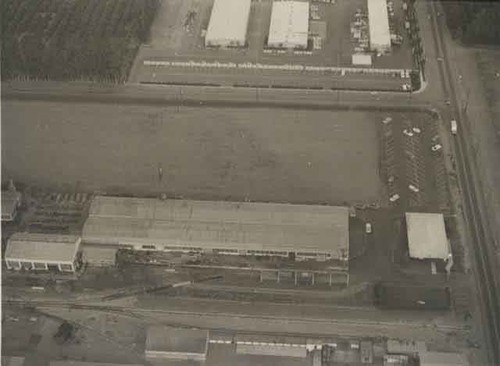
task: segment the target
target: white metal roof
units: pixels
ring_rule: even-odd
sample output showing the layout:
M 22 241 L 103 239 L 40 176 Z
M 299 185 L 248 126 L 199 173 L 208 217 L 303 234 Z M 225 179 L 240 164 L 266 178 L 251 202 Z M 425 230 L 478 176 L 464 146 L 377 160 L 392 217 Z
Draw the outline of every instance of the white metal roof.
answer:
M 5 259 L 45 262 L 71 262 L 75 259 L 81 239 L 79 236 L 67 235 L 44 234 L 28 233 L 15 233 L 9 238 L 5 255 Z
M 353 54 L 352 57 L 352 64 L 354 65 L 358 65 L 371 66 L 372 64 L 372 56 L 369 54 Z
M 212 10 L 208 28 L 205 38 L 205 44 L 215 43 L 222 45 L 227 45 L 233 42 L 235 43 L 244 44 L 246 39 L 248 21 L 250 12 L 251 0 L 215 0 Z
M 176 328 L 164 326 L 152 326 L 147 329 L 146 350 L 148 352 L 178 353 L 201 354 L 206 354 L 208 346 L 208 330 Z
M 371 48 L 379 50 L 389 48 L 391 45 L 389 22 L 387 7 L 387 0 L 367 0 L 369 21 L 369 32 Z
M 289 48 L 296 47 L 307 47 L 309 20 L 309 3 L 302 1 L 277 1 L 273 1 L 270 28 L 269 30 L 268 45 L 273 46 L 280 46 Z
M 450 252 L 449 244 L 447 240 L 443 215 L 434 213 L 406 213 L 406 219 L 409 250 L 409 256 L 412 258 L 423 259 L 427 258 L 434 259 L 445 259 L 449 256 Z
M 347 259 L 349 242 L 348 223 L 348 208 L 344 207 L 280 204 L 175 200 L 144 199 L 97 196 L 92 202 L 88 218 L 83 228 L 83 241 L 90 243 L 113 244 L 156 244 L 174 246 L 188 246 L 210 249 L 229 249 L 303 251 L 319 253 L 330 253 L 336 258 Z
M 286 357 L 303 358 L 307 358 L 307 349 L 304 347 L 292 347 L 287 345 L 267 344 L 259 344 L 254 343 L 250 344 L 236 344 L 236 353 L 239 354 L 253 355 L 266 356 L 275 356 Z
M 455 353 L 431 352 L 424 352 L 419 354 L 420 362 L 420 366 L 467 366 L 468 362 L 465 356 L 461 354 Z

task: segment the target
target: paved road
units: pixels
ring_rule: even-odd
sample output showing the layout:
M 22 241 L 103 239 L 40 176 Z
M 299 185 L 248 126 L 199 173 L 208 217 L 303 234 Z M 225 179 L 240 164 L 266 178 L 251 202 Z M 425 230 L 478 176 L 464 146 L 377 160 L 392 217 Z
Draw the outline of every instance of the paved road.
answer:
M 440 65 L 440 78 L 446 98 L 450 99 L 451 103 L 450 108 L 443 111 L 442 115 L 446 120 L 457 119 L 459 133 L 454 142 L 454 147 L 459 169 L 459 174 L 465 207 L 465 217 L 470 231 L 473 253 L 476 264 L 476 280 L 482 298 L 483 324 L 489 325 L 484 328 L 487 335 L 488 348 L 492 364 L 500 364 L 500 302 L 494 270 L 497 266 L 496 259 L 494 254 L 493 239 L 489 225 L 489 219 L 485 217 L 483 212 L 485 204 L 480 188 L 479 178 L 471 150 L 470 141 L 467 137 L 470 133 L 470 127 L 465 114 L 461 111 L 456 89 L 456 78 L 452 75 L 446 41 L 443 35 L 446 31 L 446 26 L 443 19 L 437 16 L 438 10 L 443 13 L 433 1 L 428 3 L 429 10 L 432 14 L 436 50 L 442 54 L 444 60 Z

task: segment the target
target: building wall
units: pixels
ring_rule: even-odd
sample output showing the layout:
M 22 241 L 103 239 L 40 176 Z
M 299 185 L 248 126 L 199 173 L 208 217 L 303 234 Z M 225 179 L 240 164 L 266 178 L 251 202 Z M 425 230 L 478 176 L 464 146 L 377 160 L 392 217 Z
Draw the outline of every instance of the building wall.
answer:
M 49 269 L 49 266 L 56 266 L 62 272 L 75 272 L 77 265 L 73 261 L 61 262 L 35 261 L 24 259 L 18 259 L 10 258 L 5 260 L 7 268 L 13 270 L 22 270 L 20 269 L 29 270 L 34 270 L 45 271 Z

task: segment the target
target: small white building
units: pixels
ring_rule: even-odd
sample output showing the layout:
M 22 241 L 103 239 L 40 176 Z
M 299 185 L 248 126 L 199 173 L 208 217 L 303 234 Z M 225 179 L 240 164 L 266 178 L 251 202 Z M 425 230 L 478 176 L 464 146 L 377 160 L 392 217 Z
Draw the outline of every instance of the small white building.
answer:
M 352 64 L 356 66 L 372 66 L 372 56 L 369 54 L 353 54 L 352 57 Z
M 391 47 L 391 42 L 387 4 L 387 0 L 367 0 L 369 23 L 370 50 L 383 53 L 389 51 Z
M 271 18 L 268 41 L 268 47 L 277 48 L 296 48 L 303 49 L 307 48 L 308 42 L 309 20 L 309 2 L 301 1 L 288 1 L 290 0 L 280 1 L 273 1 Z
M 465 366 L 469 365 L 468 361 L 464 355 L 456 353 L 432 352 L 424 352 L 419 354 L 420 364 L 422 366 Z
M 145 351 L 146 359 L 152 361 L 160 359 L 169 360 L 181 360 L 204 361 L 206 358 L 208 348 L 209 336 L 207 330 L 195 329 L 174 328 L 163 326 L 153 326 L 148 328 Z
M 75 272 L 81 264 L 81 260 L 78 254 L 81 240 L 81 236 L 65 235 L 22 233 L 14 233 L 8 240 L 5 255 L 5 261 L 8 269 L 21 270 L 36 270 L 43 271 L 47 270 L 65 272 Z
M 250 12 L 251 0 L 215 0 L 211 13 L 209 25 L 205 37 L 205 47 L 241 47 L 245 46 L 249 16 Z
M 21 202 L 21 193 L 16 191 L 1 191 L 1 221 L 9 222 L 14 220 L 17 214 L 17 210 Z
M 451 249 L 446 234 L 443 214 L 435 213 L 406 213 L 406 220 L 408 241 L 409 253 L 409 257 L 417 259 L 437 259 L 448 260 L 451 255 Z

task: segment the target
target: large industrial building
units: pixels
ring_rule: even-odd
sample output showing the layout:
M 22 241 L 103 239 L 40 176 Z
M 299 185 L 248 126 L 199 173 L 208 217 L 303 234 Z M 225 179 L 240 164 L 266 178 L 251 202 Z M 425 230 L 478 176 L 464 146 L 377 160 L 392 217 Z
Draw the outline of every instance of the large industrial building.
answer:
M 75 272 L 81 264 L 81 259 L 79 253 L 81 237 L 70 235 L 40 234 L 30 233 L 15 233 L 8 239 L 5 255 L 5 261 L 8 269 L 20 270 L 22 269 L 40 271 L 49 270 L 63 272 Z
M 422 259 L 437 259 L 448 260 L 451 255 L 451 249 L 446 234 L 444 219 L 443 214 L 433 213 L 406 213 L 406 220 L 409 254 L 409 258 Z
M 96 196 L 92 202 L 87 220 L 83 229 L 83 242 L 87 245 L 146 250 L 181 252 L 204 252 L 231 255 L 270 256 L 285 257 L 298 259 L 335 260 L 347 263 L 349 254 L 348 208 L 342 207 L 283 204 L 196 201 L 186 200 L 166 200 Z
M 307 48 L 308 42 L 309 18 L 309 2 L 301 1 L 284 1 L 274 0 L 272 7 L 272 12 L 268 40 L 268 47 L 275 48 L 296 48 L 303 49 Z
M 205 46 L 210 47 L 241 47 L 245 46 L 246 40 L 247 30 L 250 11 L 251 0 L 215 0 L 212 10 L 208 28 L 205 37 Z
M 367 0 L 369 23 L 369 29 L 370 47 L 372 51 L 383 53 L 389 51 L 391 47 L 391 42 L 387 4 L 387 0 Z

